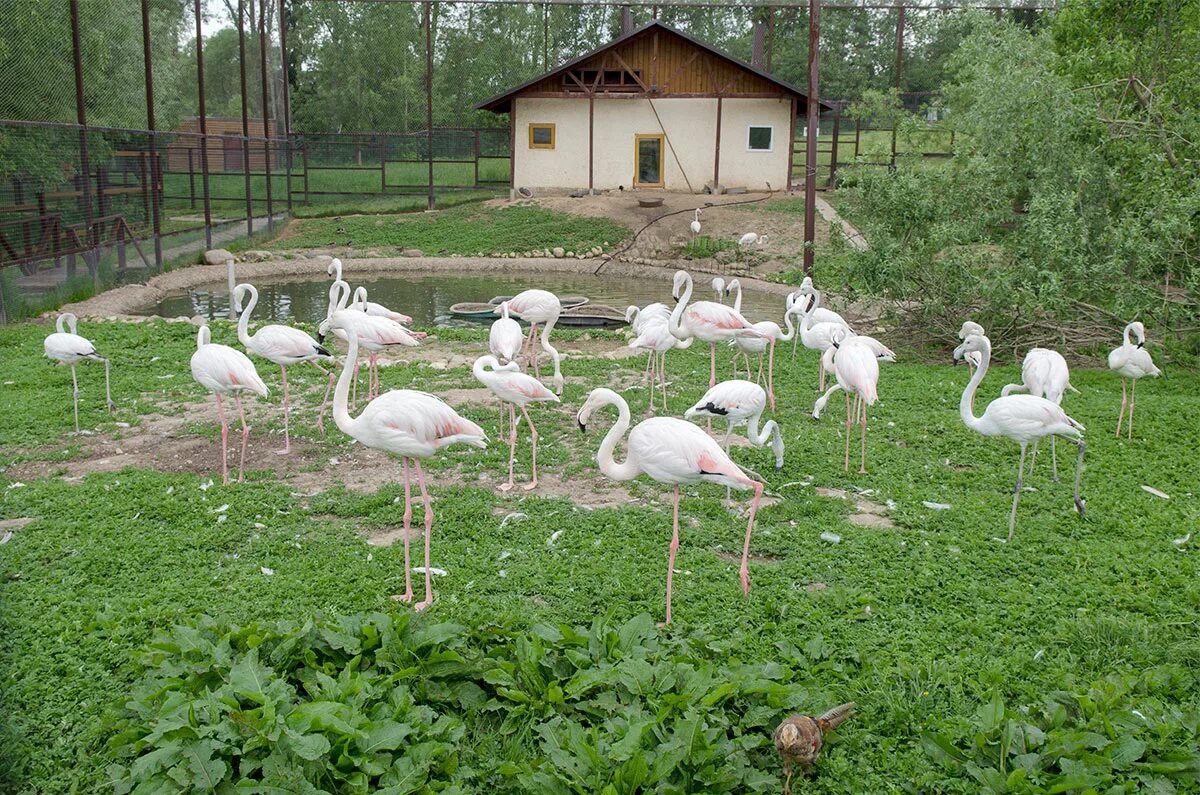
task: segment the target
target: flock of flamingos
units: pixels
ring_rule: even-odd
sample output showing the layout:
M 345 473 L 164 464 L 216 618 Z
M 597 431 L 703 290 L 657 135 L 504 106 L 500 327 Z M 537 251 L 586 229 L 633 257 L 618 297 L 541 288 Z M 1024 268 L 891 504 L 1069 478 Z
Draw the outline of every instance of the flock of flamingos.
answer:
M 710 388 L 683 416 L 708 419 L 708 431 L 684 419 L 656 415 L 631 427 L 630 407 L 622 396 L 607 388 L 592 389 L 576 417 L 583 431 L 596 411 L 613 405 L 619 417 L 601 441 L 596 460 L 603 475 L 622 482 L 643 475 L 672 488 L 673 522 L 666 581 L 666 623 L 671 621 L 672 576 L 679 539 L 680 485 L 709 482 L 752 493 L 739 574 L 742 591 L 749 593 L 748 548 L 764 484 L 731 458 L 728 451 L 732 429 L 744 424 L 752 445 L 772 444 L 777 470 L 783 466 L 782 431 L 773 419 L 760 426 L 766 407 L 775 408 L 773 373 L 776 341 L 797 341 L 820 353 L 819 387 L 822 392 L 812 412 L 818 418 L 834 391 L 843 390 L 846 404 L 845 469 L 849 471 L 852 430 L 860 426 L 859 473 L 866 471 L 867 408 L 876 403 L 880 361 L 895 361 L 892 351 L 873 338 L 855 333 L 841 316 L 820 306 L 821 294 L 808 278 L 785 300 L 784 330 L 774 321 L 751 323 L 740 312 L 741 284 L 712 281 L 719 301 L 692 301 L 693 279 L 686 271 L 676 272 L 673 285 L 674 308 L 658 303 L 629 308 L 627 318 L 636 336 L 629 346 L 647 351 L 646 377 L 652 414 L 657 392 L 666 409 L 665 355 L 671 348 L 688 348 L 697 341 L 710 345 Z M 412 513 L 411 474 L 414 469 L 424 509 L 424 598 L 413 606 L 420 611 L 432 603 L 430 547 L 434 516 L 421 462 L 455 442 L 485 448 L 486 432 L 431 393 L 405 389 L 380 392 L 376 354 L 394 346 L 418 346 L 424 335 L 406 328 L 412 318 L 367 300 L 364 287 L 352 293 L 334 259 L 328 310 L 315 339 L 302 330 L 274 323 L 249 332 L 249 321 L 259 296 L 251 284 L 238 284 L 235 297 L 246 302 L 238 324 L 238 339 L 248 352 L 280 366 L 283 395 L 284 454 L 290 450 L 287 367 L 310 363 L 329 377 L 317 424 L 322 434 L 331 389 L 333 420 L 339 430 L 367 446 L 401 456 L 405 493 L 404 523 L 405 601 L 413 601 L 409 544 Z M 1066 360 L 1052 349 L 1032 348 L 1022 362 L 1022 384 L 1011 384 L 977 416 L 974 410 L 975 393 L 988 371 L 991 347 L 983 328 L 970 321 L 963 323 L 954 357 L 975 368 L 959 404 L 962 422 L 981 435 L 1012 438 L 1021 448 L 1006 541 L 1013 537 L 1027 448 L 1044 437 L 1063 437 L 1078 446 L 1073 502 L 1081 514 L 1080 482 L 1084 452 L 1083 427 L 1059 406 L 1066 391 L 1072 389 Z M 489 337 L 490 353 L 475 360 L 472 373 L 501 400 L 501 435 L 510 446 L 508 480 L 499 488 L 512 490 L 518 426 L 522 418 L 530 428 L 533 472 L 525 490 L 537 487 L 537 431 L 529 411 L 530 403 L 558 402 L 564 386 L 559 355 L 549 340 L 561 308 L 556 295 L 531 288 L 500 304 Z M 211 341 L 209 328 L 200 327 L 190 369 L 196 381 L 214 394 L 221 429 L 223 481 L 228 484 L 228 423 L 224 398 L 231 398 L 242 423 L 238 481 L 242 481 L 249 432 L 241 401 L 243 391 L 268 397 L 268 388 L 245 353 Z M 1109 367 L 1122 377 L 1122 400 L 1116 435 L 1128 415 L 1127 432 L 1131 437 L 1137 380 L 1161 374 L 1146 350 L 1144 325 L 1134 322 L 1125 327 L 1122 344 L 1108 355 Z M 76 364 L 87 359 L 104 362 L 109 410 L 113 408 L 108 382 L 109 363 L 91 342 L 76 333 L 76 317 L 63 313 L 45 343 L 45 355 L 72 368 L 76 431 L 79 427 Z M 717 382 L 716 345 L 734 345 L 735 377 L 742 356 L 746 378 Z M 324 342 L 329 332 L 344 340 L 349 349 L 339 376 L 320 364 L 334 359 Z M 365 408 L 355 416 L 360 348 L 367 352 L 368 382 Z M 553 362 L 553 391 L 540 381 L 540 351 Z M 727 427 L 722 445 L 711 435 L 712 418 L 724 419 Z M 625 461 L 615 461 L 614 451 L 628 432 Z M 823 385 L 827 372 L 836 380 L 827 391 Z M 759 356 L 757 375 L 751 369 L 752 354 Z M 513 316 L 530 323 L 525 334 Z

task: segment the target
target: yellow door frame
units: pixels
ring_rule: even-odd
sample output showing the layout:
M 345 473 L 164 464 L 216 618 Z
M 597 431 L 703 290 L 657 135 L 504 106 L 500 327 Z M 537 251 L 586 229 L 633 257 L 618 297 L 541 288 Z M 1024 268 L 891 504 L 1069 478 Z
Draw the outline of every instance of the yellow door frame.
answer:
M 634 161 L 634 169 L 633 182 L 636 187 L 665 187 L 665 134 L 635 134 Z M 656 139 L 659 143 L 659 152 L 658 165 L 659 181 L 651 183 L 639 181 L 640 142 L 645 139 Z

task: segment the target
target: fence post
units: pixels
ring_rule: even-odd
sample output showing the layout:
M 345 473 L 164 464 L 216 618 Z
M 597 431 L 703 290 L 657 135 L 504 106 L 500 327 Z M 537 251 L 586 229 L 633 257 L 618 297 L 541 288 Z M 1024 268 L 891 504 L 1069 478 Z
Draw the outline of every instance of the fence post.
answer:
M 303 168 L 303 187 L 306 206 L 310 204 L 309 187 L 308 151 L 307 144 L 302 146 Z
M 840 130 L 840 124 L 841 102 L 834 103 L 833 132 L 830 166 L 829 187 L 835 187 L 835 181 L 838 164 L 838 153 Z
M 201 0 L 194 0 L 194 12 L 196 27 L 196 41 L 198 88 L 198 105 L 201 149 L 200 153 L 204 211 L 205 241 L 206 249 L 212 249 L 212 227 L 211 200 L 208 157 L 209 141 L 207 131 L 207 124 L 202 36 Z
M 286 161 L 287 208 L 290 215 L 293 207 L 291 179 L 293 166 L 292 144 L 290 122 L 290 104 L 289 93 L 290 71 L 287 46 L 287 14 L 285 8 L 285 0 L 279 0 L 280 28 L 280 46 L 283 75 L 282 86 L 283 118 Z
M 479 161 L 481 154 L 481 147 L 480 132 L 477 128 L 474 132 L 474 187 L 479 187 Z
M 141 5 L 143 46 L 144 79 L 145 83 L 147 127 L 150 133 L 150 149 L 143 166 L 143 183 L 145 187 L 147 177 L 151 180 L 149 190 L 146 194 L 149 201 L 148 213 L 152 224 L 156 270 L 161 271 L 163 266 L 161 238 L 160 195 L 157 190 L 156 169 L 157 151 L 156 120 L 153 79 L 149 6 L 149 0 L 142 0 Z
M 273 229 L 274 224 L 273 211 L 273 195 L 271 162 L 272 152 L 272 138 L 269 126 L 269 96 L 267 71 L 266 2 L 261 4 L 259 34 L 261 83 L 264 144 L 264 173 L 266 186 L 267 218 L 268 229 Z
M 425 77 L 426 91 L 427 149 L 428 171 L 428 209 L 435 210 L 436 200 L 434 189 L 433 118 L 433 99 L 432 90 L 433 68 L 432 13 L 433 0 L 426 0 L 424 25 L 426 42 L 426 72 Z
M 253 213 L 250 166 L 249 159 L 250 154 L 249 141 L 248 106 L 246 70 L 244 0 L 238 0 L 237 13 L 237 29 L 239 40 L 239 54 L 238 58 L 241 100 L 242 144 L 243 161 L 242 168 L 244 179 L 245 205 L 247 232 L 248 237 L 253 234 Z
M 80 169 L 81 174 L 80 183 L 85 225 L 84 239 L 86 247 L 90 248 L 92 243 L 92 205 L 90 179 L 90 161 L 88 148 L 86 108 L 83 79 L 81 43 L 78 0 L 70 0 L 70 18 L 71 22 L 76 99 L 77 121 L 79 125 Z M 90 255 L 85 252 L 85 262 L 93 278 L 93 287 L 98 291 L 100 287 L 97 252 L 92 251 Z
M 805 244 L 803 266 L 806 275 L 811 276 L 813 272 L 815 236 L 815 201 L 817 164 L 817 141 L 819 133 L 819 64 L 820 0 L 809 0 L 808 94 L 807 98 L 806 161 L 804 237 Z
M 896 62 L 894 80 L 895 88 L 898 94 L 900 89 L 903 58 L 903 40 L 905 25 L 905 7 L 902 3 L 898 9 L 898 13 L 896 33 Z M 896 164 L 897 150 L 897 129 L 899 121 L 898 116 L 893 122 L 891 136 L 891 151 L 890 168 L 894 169 Z
M 195 181 L 195 176 L 193 158 L 193 146 L 187 147 L 188 163 L 189 188 L 190 200 L 190 208 L 195 210 L 196 204 Z

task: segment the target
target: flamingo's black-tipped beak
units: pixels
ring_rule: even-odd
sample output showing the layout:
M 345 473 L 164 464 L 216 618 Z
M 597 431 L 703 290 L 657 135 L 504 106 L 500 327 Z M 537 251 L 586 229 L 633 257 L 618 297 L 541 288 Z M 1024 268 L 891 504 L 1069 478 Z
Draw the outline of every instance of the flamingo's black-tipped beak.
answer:
M 1141 349 L 1142 348 L 1144 347 L 1145 343 L 1144 341 L 1138 343 L 1137 348 Z
M 577 418 L 577 422 L 579 429 L 581 433 L 586 433 L 587 428 L 585 423 Z

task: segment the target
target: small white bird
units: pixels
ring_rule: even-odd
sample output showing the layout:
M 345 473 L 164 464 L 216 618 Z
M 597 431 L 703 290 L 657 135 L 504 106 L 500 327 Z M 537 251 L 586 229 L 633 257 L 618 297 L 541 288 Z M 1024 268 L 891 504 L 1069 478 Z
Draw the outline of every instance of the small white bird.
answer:
M 700 208 L 696 208 L 693 221 L 689 225 L 693 238 L 699 235 L 701 231 L 700 212 L 701 212 Z
M 110 383 L 110 364 L 108 359 L 101 357 L 93 343 L 87 339 L 77 334 L 77 317 L 71 313 L 61 313 L 56 321 L 56 331 L 45 338 L 44 345 L 44 355 L 64 365 L 68 365 L 71 370 L 73 386 L 74 416 L 75 431 L 79 432 L 78 387 L 75 365 L 86 359 L 103 362 L 105 367 L 106 397 L 107 407 L 110 413 L 115 412 L 116 407 L 111 398 Z
M 744 249 L 751 246 L 760 247 L 766 246 L 769 241 L 769 235 L 764 234 L 760 235 L 754 232 L 748 232 L 739 238 L 738 245 Z
M 685 418 L 691 419 L 697 415 L 724 419 L 727 423 L 727 431 L 723 443 L 724 450 L 728 453 L 731 435 L 734 428 L 742 424 L 747 424 L 747 439 L 757 448 L 770 441 L 775 455 L 775 471 L 782 470 L 784 449 L 780 426 L 773 420 L 768 420 L 759 430 L 759 423 L 767 405 L 767 393 L 761 386 L 746 380 L 729 380 L 720 383 L 710 389 L 690 408 L 685 412 Z
M 327 377 L 327 385 L 322 410 L 328 398 L 336 376 L 331 372 L 326 370 L 317 363 L 318 358 L 332 360 L 332 354 L 305 332 L 289 326 L 274 324 L 260 327 L 252 337 L 249 332 L 249 320 L 259 300 L 258 290 L 248 282 L 235 286 L 234 295 L 244 307 L 239 319 L 238 328 L 238 339 L 248 351 L 268 360 L 280 367 L 283 393 L 284 429 L 285 445 L 279 454 L 288 454 L 290 450 L 289 419 L 290 410 L 287 366 L 310 363 Z M 318 417 L 318 427 L 324 435 L 323 410 Z M 244 303 L 243 297 L 248 293 L 250 297 L 248 303 Z
M 1134 408 L 1137 381 L 1147 375 L 1157 377 L 1161 374 L 1161 370 L 1155 366 L 1149 353 L 1144 348 L 1146 340 L 1144 325 L 1137 320 L 1126 325 L 1123 334 L 1123 342 L 1121 346 L 1112 350 L 1108 357 L 1108 366 L 1122 376 L 1122 399 L 1116 434 L 1119 437 L 1127 403 L 1126 394 L 1126 378 L 1132 382 L 1132 388 L 1128 398 L 1128 421 L 1127 438 L 1132 438 Z M 1138 339 L 1135 345 L 1131 340 L 1131 334 Z
M 1009 384 L 1002 388 L 1001 396 L 1022 392 L 1047 399 L 1060 405 L 1067 389 L 1079 393 L 1070 383 L 1070 375 L 1066 361 L 1058 352 L 1043 348 L 1034 348 L 1027 353 L 1022 363 L 1022 384 Z M 1058 482 L 1056 459 L 1056 437 L 1052 436 L 1052 477 L 1054 482 Z M 1039 443 L 1035 440 L 1028 474 L 1032 476 Z
M 510 491 L 514 485 L 514 466 L 518 419 L 515 414 L 517 406 L 530 428 L 532 451 L 532 480 L 522 488 L 527 491 L 537 487 L 537 444 L 539 436 L 526 407 L 532 402 L 560 402 L 558 397 L 533 376 L 521 372 L 518 363 L 510 362 L 502 367 L 494 356 L 480 356 L 473 364 L 473 375 L 504 403 L 508 404 L 509 414 L 509 428 L 508 432 L 510 451 L 508 482 L 500 486 L 501 491 Z
M 718 276 L 711 279 L 711 286 L 716 295 L 717 303 L 724 303 L 724 299 L 727 293 L 727 290 L 725 281 L 722 277 Z
M 1086 509 L 1079 493 L 1085 447 L 1083 436 L 1084 427 L 1066 414 L 1058 404 L 1044 398 L 1020 394 L 999 397 L 988 404 L 982 416 L 976 417 L 972 408 L 974 394 L 987 372 L 990 360 L 991 342 L 986 336 L 971 334 L 953 351 L 956 362 L 975 350 L 980 353 L 980 363 L 964 391 L 960 403 L 960 416 L 966 426 L 985 436 L 1002 436 L 1016 441 L 1021 449 L 1010 517 L 1007 541 L 1011 541 L 1014 533 L 1016 512 L 1023 484 L 1024 461 L 1028 444 L 1045 436 L 1060 435 L 1076 444 L 1078 448 L 1074 501 L 1077 510 L 1082 517 Z
M 211 343 L 211 334 L 209 326 L 201 326 L 197 334 L 197 349 L 191 358 L 191 370 L 194 379 L 215 395 L 218 418 L 221 425 L 223 483 L 227 485 L 229 481 L 227 460 L 229 427 L 224 414 L 222 395 L 232 395 L 241 420 L 242 438 L 238 482 L 243 482 L 245 456 L 250 429 L 246 422 L 241 400 L 241 393 L 248 390 L 266 398 L 269 392 L 250 359 L 240 351 L 225 345 Z

